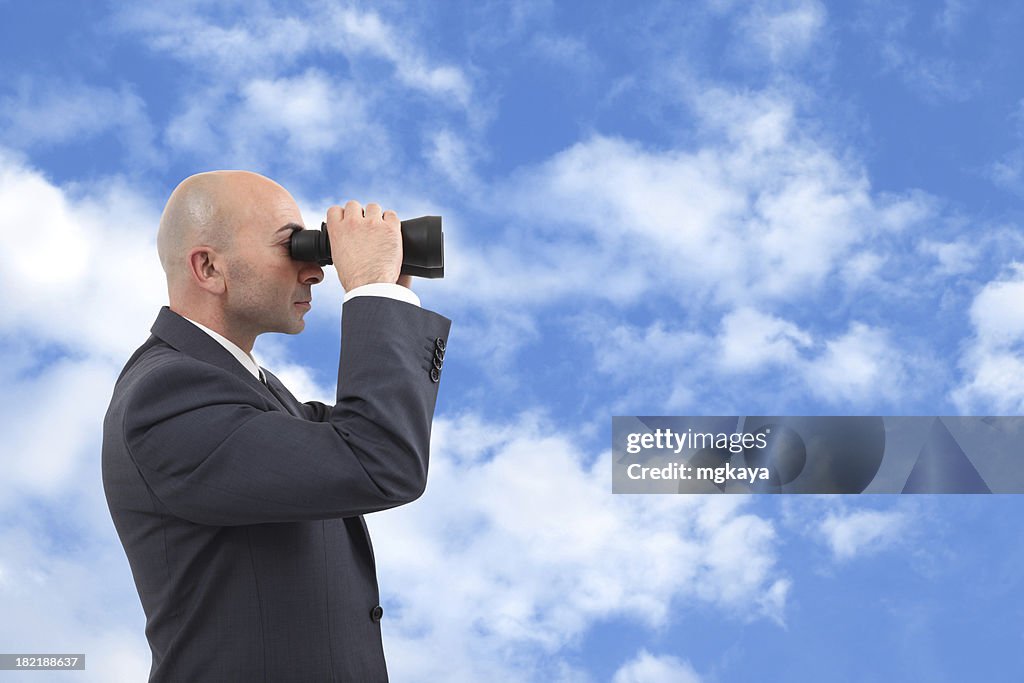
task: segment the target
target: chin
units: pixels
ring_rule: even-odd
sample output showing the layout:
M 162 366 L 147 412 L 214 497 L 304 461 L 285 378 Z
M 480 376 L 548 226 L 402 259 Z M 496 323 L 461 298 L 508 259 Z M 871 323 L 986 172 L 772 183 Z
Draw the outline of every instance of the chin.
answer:
M 305 322 L 302 320 L 293 320 L 281 321 L 271 329 L 267 331 L 285 334 L 296 334 L 303 331 L 305 327 Z

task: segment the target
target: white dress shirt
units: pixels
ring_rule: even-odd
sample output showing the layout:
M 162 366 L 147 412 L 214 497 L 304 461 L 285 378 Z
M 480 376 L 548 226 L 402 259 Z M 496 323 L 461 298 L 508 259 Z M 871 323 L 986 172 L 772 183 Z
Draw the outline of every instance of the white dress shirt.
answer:
M 411 289 L 397 284 L 385 283 L 370 283 L 356 288 L 346 293 L 343 303 L 358 296 L 378 296 L 400 300 L 419 307 L 421 302 L 418 297 Z M 224 347 L 228 351 L 257 379 L 264 381 L 261 370 L 253 357 L 224 336 L 189 318 L 181 316 L 205 332 Z

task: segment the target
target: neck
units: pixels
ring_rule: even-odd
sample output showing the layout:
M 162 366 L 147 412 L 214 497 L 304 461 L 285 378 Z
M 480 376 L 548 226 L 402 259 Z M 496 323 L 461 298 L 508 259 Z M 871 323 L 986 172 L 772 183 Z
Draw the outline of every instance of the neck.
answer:
M 241 325 L 234 324 L 220 311 L 207 311 L 178 306 L 172 303 L 169 307 L 173 312 L 200 324 L 224 337 L 237 346 L 247 354 L 251 355 L 257 334 L 245 332 Z

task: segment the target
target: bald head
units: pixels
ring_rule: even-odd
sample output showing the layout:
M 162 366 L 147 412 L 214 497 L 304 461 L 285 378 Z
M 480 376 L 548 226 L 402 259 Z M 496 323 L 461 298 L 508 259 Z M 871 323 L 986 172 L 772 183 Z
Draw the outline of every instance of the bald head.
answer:
M 292 260 L 289 246 L 293 232 L 304 228 L 300 210 L 291 195 L 276 182 L 257 174 L 244 171 L 215 171 L 189 176 L 173 191 L 161 217 L 157 242 L 159 256 L 167 277 L 171 310 L 225 336 L 248 353 L 257 335 L 267 332 L 297 333 L 305 326 L 302 316 L 309 308 L 312 286 L 322 281 L 323 271 L 317 263 Z
M 158 254 L 167 279 L 171 295 L 188 284 L 190 272 L 189 253 L 196 247 L 209 247 L 221 253 L 229 252 L 237 237 L 252 221 L 254 215 L 266 210 L 268 204 L 291 196 L 281 186 L 266 177 L 247 171 L 211 171 L 190 176 L 180 183 L 171 194 L 161 217 L 157 239 Z

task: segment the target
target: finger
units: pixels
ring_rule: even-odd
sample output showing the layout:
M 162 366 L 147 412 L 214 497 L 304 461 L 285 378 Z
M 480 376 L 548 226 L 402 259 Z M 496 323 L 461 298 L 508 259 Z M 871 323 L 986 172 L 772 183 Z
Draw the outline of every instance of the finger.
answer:
M 343 218 L 357 219 L 363 216 L 362 206 L 356 200 L 350 200 L 344 205 Z
M 382 214 L 382 210 L 380 205 L 376 203 L 368 203 L 365 208 L 365 216 L 372 219 L 377 220 L 381 219 Z
M 343 208 L 337 205 L 333 205 L 328 208 L 326 217 L 328 224 L 337 223 L 341 221 L 343 217 Z
M 400 229 L 400 222 L 396 213 L 392 210 L 388 210 L 383 212 L 383 219 L 386 224 L 390 227 L 394 229 Z

